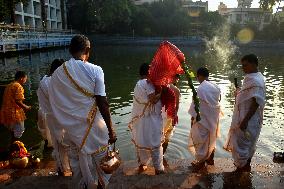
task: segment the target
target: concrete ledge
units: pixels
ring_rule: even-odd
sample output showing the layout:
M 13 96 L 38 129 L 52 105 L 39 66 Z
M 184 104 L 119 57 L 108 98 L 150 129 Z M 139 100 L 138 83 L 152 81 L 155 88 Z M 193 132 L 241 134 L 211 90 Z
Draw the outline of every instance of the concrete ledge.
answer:
M 237 188 L 258 188 L 277 189 L 284 188 L 284 164 L 277 164 L 270 162 L 266 162 L 259 158 L 253 158 L 252 171 L 244 173 L 237 173 L 233 172 L 235 168 L 231 159 L 217 158 L 215 161 L 215 166 L 209 166 L 195 173 L 190 166 L 191 160 L 182 159 L 170 161 L 168 163 L 169 165 L 166 169 L 167 173 L 163 175 L 154 175 L 154 168 L 150 166 L 148 170 L 141 174 L 138 173 L 137 165 L 136 161 L 130 161 L 124 162 L 120 168 L 114 173 L 110 181 L 108 188 L 113 189 L 126 189 L 130 188 L 145 189 L 173 188 L 173 189 L 196 188 L 228 188 L 232 189 Z M 24 169 L 20 170 L 10 169 L 0 169 L 0 188 L 15 189 L 30 189 L 28 188 L 37 189 L 66 189 L 71 187 L 71 177 L 63 177 L 55 175 L 55 162 L 51 161 L 49 162 L 44 162 L 39 169 Z

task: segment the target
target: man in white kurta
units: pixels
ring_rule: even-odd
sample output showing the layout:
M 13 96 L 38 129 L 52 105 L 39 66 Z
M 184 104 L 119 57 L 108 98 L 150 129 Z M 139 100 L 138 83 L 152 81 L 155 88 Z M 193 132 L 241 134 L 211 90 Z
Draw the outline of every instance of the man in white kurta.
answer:
M 50 108 L 48 89 L 49 86 L 52 73 L 60 66 L 61 66 L 64 61 L 62 60 L 57 59 L 52 62 L 49 76 L 45 75 L 42 79 L 39 84 L 39 89 L 38 87 L 37 94 L 39 103 L 38 120 L 38 128 L 44 138 L 48 140 L 49 145 L 53 145 L 53 156 L 56 161 L 59 173 L 66 174 L 70 171 L 69 160 L 68 161 L 67 151 L 66 147 L 62 144 L 62 142 L 64 135 L 64 130 L 60 129 L 61 128 L 54 126 L 57 124 L 52 113 L 51 106 Z
M 109 107 L 106 98 L 104 79 L 104 74 L 102 68 L 88 62 L 90 47 L 90 42 L 84 35 L 78 35 L 72 38 L 69 51 L 73 57 L 56 70 L 52 76 L 49 89 L 50 102 L 54 117 L 59 124 L 57 126 L 65 130 L 64 143 L 69 144 L 69 150 L 68 154 L 73 175 L 74 188 L 93 188 L 97 186 L 101 188 L 106 188 L 111 175 L 103 172 L 100 167 L 100 161 L 106 154 L 108 143 L 114 143 L 116 139 L 115 133 L 112 127 L 110 118 Z
M 196 122 L 196 113 L 194 109 L 194 104 L 192 101 L 189 113 L 192 117 L 192 125 L 189 138 L 189 149 L 195 157 L 195 162 L 193 162 L 193 166 L 199 168 L 203 167 L 206 163 L 210 165 L 214 165 L 214 153 L 216 146 L 216 141 L 219 134 L 219 123 L 220 115 L 221 111 L 219 102 L 221 93 L 220 88 L 214 83 L 208 80 L 209 72 L 207 68 L 200 68 L 197 72 L 197 78 L 201 84 L 200 85 L 197 90 L 197 95 L 200 101 L 200 112 L 201 120 Z
M 240 90 L 237 94 L 236 99 L 231 125 L 226 143 L 223 148 L 231 152 L 235 164 L 238 170 L 242 171 L 246 171 L 250 170 L 251 159 L 256 149 L 256 144 L 261 130 L 263 119 L 263 113 L 265 102 L 265 83 L 263 75 L 257 70 L 258 60 L 255 55 L 251 54 L 252 55 L 247 55 L 242 58 L 242 63 L 243 69 L 246 74 L 244 79 L 243 84 Z
M 129 127 L 131 131 L 132 136 L 132 140 L 137 149 L 137 154 L 138 162 L 140 165 L 139 169 L 146 169 L 151 157 L 153 162 L 154 167 L 157 174 L 163 173 L 164 169 L 163 162 L 163 151 L 162 147 L 163 135 L 163 125 L 161 112 L 162 110 L 162 105 L 160 100 L 153 102 L 152 98 L 155 94 L 155 89 L 153 85 L 145 78 L 148 72 L 148 65 L 143 64 L 140 69 L 140 75 L 144 65 L 144 70 L 145 70 L 141 76 L 142 77 L 137 83 L 134 90 L 133 105 L 131 117 L 132 117 Z

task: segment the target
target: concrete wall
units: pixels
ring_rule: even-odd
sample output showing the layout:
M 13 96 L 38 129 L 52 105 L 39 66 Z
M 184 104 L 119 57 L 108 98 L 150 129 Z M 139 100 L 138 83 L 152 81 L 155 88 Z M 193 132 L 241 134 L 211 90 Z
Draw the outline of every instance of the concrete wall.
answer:
M 16 23 L 22 26 L 28 26 L 32 28 L 43 28 L 42 24 L 41 11 L 41 5 L 40 0 L 30 0 L 28 4 L 24 6 L 23 5 L 22 3 L 17 4 L 15 13 L 16 15 Z M 47 19 L 47 23 L 46 23 L 48 31 L 49 30 L 61 30 L 67 27 L 63 26 L 62 19 L 61 0 L 45 0 L 45 8 Z M 63 15 L 67 16 L 66 15 L 65 12 Z M 64 7 L 66 6 L 65 4 Z M 65 19 L 66 21 L 66 16 Z

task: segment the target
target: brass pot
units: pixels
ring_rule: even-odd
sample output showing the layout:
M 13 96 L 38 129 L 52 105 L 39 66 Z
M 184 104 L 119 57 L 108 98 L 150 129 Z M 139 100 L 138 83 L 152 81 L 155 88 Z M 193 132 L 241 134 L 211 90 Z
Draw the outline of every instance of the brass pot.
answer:
M 115 144 L 114 146 L 114 150 L 111 150 L 110 145 L 108 148 L 106 156 L 101 160 L 100 165 L 101 169 L 107 174 L 111 174 L 116 170 L 118 169 L 121 163 L 121 160 L 119 156 L 119 151 L 117 150 L 116 152 L 115 148 Z
M 13 167 L 21 169 L 26 167 L 27 166 L 29 161 L 28 157 L 25 157 L 21 158 L 14 158 L 10 160 L 10 163 Z

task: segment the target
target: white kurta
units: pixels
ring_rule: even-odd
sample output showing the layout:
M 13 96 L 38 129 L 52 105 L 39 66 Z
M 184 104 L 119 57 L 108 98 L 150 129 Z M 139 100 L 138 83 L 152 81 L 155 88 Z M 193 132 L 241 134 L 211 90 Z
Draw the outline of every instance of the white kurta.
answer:
M 235 165 L 240 168 L 246 165 L 248 159 L 252 158 L 256 148 L 256 143 L 258 139 L 261 130 L 263 119 L 263 113 L 265 102 L 265 83 L 263 75 L 259 72 L 255 73 L 247 74 L 244 79 L 243 85 L 240 91 L 237 95 L 233 114 L 232 121 L 227 140 L 223 148 L 231 152 L 234 160 Z M 251 105 L 254 97 L 259 106 L 256 112 L 249 121 L 246 131 L 250 134 L 245 136 L 245 133 L 238 127 L 247 114 Z
M 148 164 L 148 156 L 144 154 L 148 151 L 152 152 L 151 153 L 153 162 L 155 168 L 159 170 L 163 170 L 164 168 L 162 164 L 162 146 L 161 146 L 163 139 L 163 128 L 161 112 L 162 110 L 162 106 L 160 101 L 153 105 L 149 103 L 148 95 L 155 93 L 154 86 L 145 79 L 138 81 L 135 87 L 134 92 L 132 115 L 131 113 L 132 118 L 129 127 L 131 131 L 132 136 L 132 140 L 138 150 L 138 158 L 142 164 Z
M 47 76 L 44 76 L 42 80 L 40 82 L 39 87 L 37 91 L 37 94 L 40 108 L 38 114 L 39 115 L 38 120 L 38 127 L 40 131 L 44 138 L 48 140 L 51 145 L 52 143 L 53 149 L 53 154 L 55 161 L 56 159 L 57 167 L 63 172 L 65 172 L 70 170 L 69 161 L 67 155 L 66 147 L 61 143 L 63 139 L 64 135 L 64 130 L 61 130 L 63 129 L 57 127 L 58 124 L 54 118 L 52 112 L 49 101 L 48 86 L 49 88 L 50 80 L 51 78 Z
M 108 130 L 104 120 L 95 103 L 95 95 L 106 96 L 104 81 L 104 74 L 102 68 L 93 64 L 72 58 L 71 59 L 55 71 L 52 76 L 49 89 L 50 102 L 54 117 L 58 123 L 58 127 L 64 129 L 68 137 L 64 142 L 76 149 L 71 151 L 79 153 L 74 155 L 69 156 L 70 160 L 73 173 L 75 169 L 80 172 L 73 174 L 75 175 L 81 175 L 80 180 L 76 184 L 84 183 L 90 188 L 94 183 L 98 184 L 98 178 L 104 178 L 102 184 L 107 185 L 110 175 L 105 175 L 101 171 L 93 172 L 91 171 L 100 169 L 94 169 L 89 166 L 88 161 L 89 157 L 97 158 L 96 156 L 105 151 L 108 144 L 109 137 L 108 134 Z M 88 96 L 80 90 L 86 91 L 92 95 Z M 79 157 L 79 162 L 74 160 L 74 157 Z M 74 83 L 74 82 L 81 88 L 79 90 Z M 92 119 L 94 115 L 94 120 L 92 124 L 90 124 Z M 79 169 L 74 168 L 78 165 Z M 78 162 L 75 166 L 74 162 Z M 96 112 L 95 115 L 91 112 Z M 82 185 L 77 186 L 81 187 Z
M 219 121 L 221 114 L 221 110 L 219 102 L 221 92 L 219 87 L 215 84 L 209 81 L 204 80 L 200 85 L 197 90 L 197 95 L 200 101 L 200 112 L 201 120 L 193 124 L 190 132 L 189 141 L 189 149 L 195 156 L 196 160 L 200 162 L 207 160 L 215 148 L 216 146 L 216 141 L 219 134 Z M 196 117 L 196 113 L 194 109 L 194 104 L 193 101 L 189 110 L 189 114 L 193 117 Z

